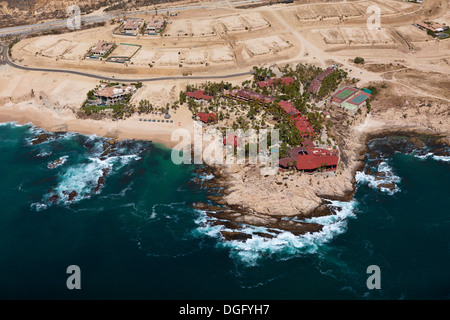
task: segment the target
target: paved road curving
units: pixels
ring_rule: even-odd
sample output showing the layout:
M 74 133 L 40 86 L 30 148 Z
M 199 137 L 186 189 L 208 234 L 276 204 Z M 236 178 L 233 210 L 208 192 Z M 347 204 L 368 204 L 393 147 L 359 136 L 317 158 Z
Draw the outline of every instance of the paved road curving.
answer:
M 2 53 L 4 61 L 11 67 L 19 69 L 28 71 L 49 72 L 71 74 L 102 80 L 124 82 L 148 82 L 170 80 L 190 79 L 195 80 L 223 79 L 232 78 L 242 76 L 251 75 L 252 71 L 230 74 L 225 75 L 193 76 L 184 76 L 162 77 L 147 78 L 137 79 L 130 79 L 110 77 L 82 72 L 73 70 L 57 69 L 37 68 L 24 66 L 16 64 L 10 60 L 8 52 L 8 47 L 2 44 Z

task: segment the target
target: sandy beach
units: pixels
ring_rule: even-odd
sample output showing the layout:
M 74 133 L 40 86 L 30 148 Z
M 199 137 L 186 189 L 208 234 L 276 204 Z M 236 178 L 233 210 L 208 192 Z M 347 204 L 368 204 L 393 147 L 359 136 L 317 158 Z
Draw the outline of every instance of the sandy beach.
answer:
M 173 147 L 179 142 L 171 140 L 172 132 L 177 129 L 182 128 L 192 132 L 193 128 L 192 113 L 185 107 L 181 107 L 171 114 L 172 123 L 144 122 L 139 119 L 164 120 L 163 114 L 134 115 L 128 119 L 115 121 L 109 119 L 97 120 L 78 118 L 76 114 L 86 97 L 86 93 L 97 85 L 100 81 L 74 76 L 25 72 L 17 72 L 6 66 L 1 66 L 0 85 L 0 100 L 2 104 L 0 108 L 0 122 L 16 122 L 20 124 L 31 123 L 47 131 L 61 131 L 76 132 L 89 135 L 94 134 L 99 136 L 112 137 L 119 139 L 125 139 L 148 140 L 163 144 L 168 147 Z M 132 101 L 136 104 L 142 99 L 148 99 L 156 107 L 160 107 L 177 100 L 179 93 L 178 85 L 170 82 L 162 82 L 157 84 L 145 85 L 137 92 Z

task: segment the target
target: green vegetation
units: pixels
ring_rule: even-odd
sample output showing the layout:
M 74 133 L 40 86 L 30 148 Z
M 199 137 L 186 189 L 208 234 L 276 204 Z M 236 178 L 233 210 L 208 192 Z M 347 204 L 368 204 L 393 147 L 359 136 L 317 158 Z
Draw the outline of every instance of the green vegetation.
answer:
M 272 72 L 270 68 L 259 68 L 255 66 L 253 68 L 253 79 L 255 82 L 259 81 L 263 81 L 270 77 L 272 74 Z
M 365 59 L 361 57 L 357 57 L 354 59 L 354 63 L 358 64 L 362 64 L 366 61 L 363 60 Z
M 186 91 L 191 92 L 197 90 L 202 90 L 214 99 L 200 102 L 186 97 L 186 92 L 180 92 L 179 104 L 185 104 L 194 115 L 200 112 L 207 113 L 212 112 L 216 114 L 220 124 L 219 130 L 224 131 L 228 128 L 247 130 L 252 129 L 256 130 L 278 128 L 281 140 L 280 149 L 280 157 L 288 156 L 288 152 L 291 148 L 301 145 L 304 139 L 300 134 L 291 115 L 286 113 L 278 104 L 281 100 L 288 101 L 306 117 L 316 134 L 312 139 L 316 139 L 320 143 L 327 143 L 331 145 L 337 138 L 330 131 L 334 124 L 323 116 L 323 106 L 320 110 L 313 102 L 312 96 L 304 90 L 316 76 L 323 72 L 323 69 L 311 65 L 300 64 L 293 66 L 287 65 L 279 69 L 282 75 L 276 74 L 269 68 L 253 67 L 253 81 L 249 80 L 244 81 L 239 87 L 223 81 L 219 83 L 209 82 L 199 85 L 188 85 Z M 337 69 L 323 79 L 321 87 L 316 98 L 321 99 L 338 88 L 348 75 L 345 71 Z M 243 88 L 275 98 L 274 102 L 266 104 L 253 100 L 246 101 L 234 98 L 225 94 L 225 90 L 241 89 Z M 256 82 L 276 77 L 292 77 L 295 81 L 287 85 L 281 83 L 268 87 L 260 88 Z M 319 140 L 320 136 L 324 141 Z
M 21 40 L 19 39 L 21 38 L 17 37 L 11 41 L 8 45 L 8 53 L 10 57 L 11 55 L 11 51 L 14 45 L 18 43 Z
M 336 69 L 336 70 L 327 76 L 322 80 L 322 83 L 318 93 L 317 94 L 317 98 L 321 99 L 322 98 L 323 98 L 331 92 L 337 89 L 340 84 L 342 80 L 346 78 L 347 74 L 346 72 L 339 69 Z
M 141 100 L 139 103 L 139 105 L 138 110 L 139 114 L 143 113 L 147 114 L 153 111 L 154 109 L 151 103 L 147 100 Z
M 133 85 L 137 88 L 135 89 L 140 89 L 143 85 L 143 83 L 142 82 L 139 82 L 135 83 L 131 83 L 131 85 Z
M 436 37 L 435 33 L 433 31 L 429 30 L 427 30 L 427 34 L 432 36 L 434 39 Z
M 113 104 L 101 104 L 99 100 L 95 97 L 95 93 L 99 86 L 94 89 L 90 90 L 87 94 L 87 100 L 83 104 L 81 108 L 84 112 L 88 116 L 103 112 L 104 111 L 112 111 L 111 115 L 114 120 L 125 119 L 131 116 L 135 112 L 135 108 L 130 102 L 132 95 L 131 93 L 124 96 L 120 102 Z M 140 112 L 145 112 L 148 107 L 152 109 L 151 105 L 141 101 L 140 107 L 142 107 Z M 120 84 L 116 82 L 107 84 L 107 87 L 112 87 L 120 85 L 125 86 L 127 84 Z M 132 83 L 138 88 L 142 87 L 142 82 Z

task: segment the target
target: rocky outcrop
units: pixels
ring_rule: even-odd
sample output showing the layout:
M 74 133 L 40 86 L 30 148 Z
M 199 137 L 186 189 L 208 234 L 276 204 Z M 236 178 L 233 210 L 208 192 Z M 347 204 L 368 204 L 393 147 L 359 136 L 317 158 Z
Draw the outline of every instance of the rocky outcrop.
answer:
M 223 207 L 215 207 L 204 208 L 208 215 L 226 221 L 235 231 L 231 234 L 223 234 L 226 239 L 234 239 L 242 237 L 234 233 L 244 224 L 289 231 L 295 234 L 321 231 L 320 225 L 295 222 L 291 219 L 279 219 L 283 216 L 297 217 L 296 222 L 308 217 L 334 214 L 327 206 L 327 199 L 350 201 L 355 190 L 355 172 L 365 169 L 369 175 L 370 166 L 365 166 L 364 158 L 367 151 L 367 142 L 372 139 L 400 132 L 410 137 L 404 142 L 416 150 L 430 144 L 430 140 L 425 140 L 417 133 L 434 134 L 433 142 L 442 145 L 433 151 L 443 155 L 449 155 L 450 109 L 448 103 L 438 99 L 422 99 L 415 97 L 407 100 L 403 97 L 402 102 L 407 105 L 385 107 L 384 100 L 373 102 L 371 115 L 353 116 L 350 127 L 341 115 L 339 110 L 335 110 L 335 124 L 334 131 L 342 154 L 336 173 L 322 173 L 310 175 L 294 171 L 283 171 L 271 176 L 263 176 L 258 165 L 236 165 L 216 166 L 212 171 L 216 178 L 209 180 L 206 185 L 222 187 L 223 193 L 208 198 Z M 395 183 L 386 182 L 378 186 L 392 191 L 396 188 Z M 372 166 L 379 165 L 382 160 L 375 155 L 369 156 Z M 375 179 L 382 180 L 387 178 L 381 173 L 374 172 Z

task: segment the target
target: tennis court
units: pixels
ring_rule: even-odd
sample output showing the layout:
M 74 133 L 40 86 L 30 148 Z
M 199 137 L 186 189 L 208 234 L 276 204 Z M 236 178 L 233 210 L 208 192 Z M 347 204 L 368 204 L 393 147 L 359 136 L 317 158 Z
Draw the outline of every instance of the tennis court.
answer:
M 362 93 L 358 95 L 351 100 L 350 103 L 357 105 L 358 105 L 365 101 L 368 97 L 366 94 L 362 94 Z
M 338 94 L 337 95 L 340 99 L 344 100 L 355 91 L 348 89 L 346 89 L 344 90 Z
M 347 102 L 344 102 L 340 105 L 344 108 L 353 112 L 354 111 L 358 108 L 358 106 Z
M 357 89 L 347 86 L 346 86 L 336 91 L 332 96 L 332 100 L 337 102 L 341 102 L 345 100 L 354 93 L 358 91 Z

